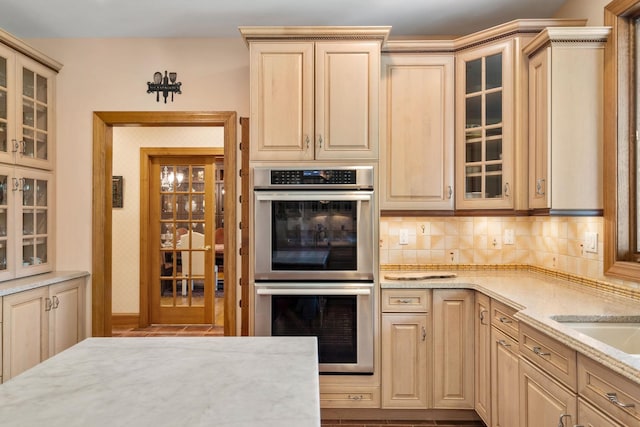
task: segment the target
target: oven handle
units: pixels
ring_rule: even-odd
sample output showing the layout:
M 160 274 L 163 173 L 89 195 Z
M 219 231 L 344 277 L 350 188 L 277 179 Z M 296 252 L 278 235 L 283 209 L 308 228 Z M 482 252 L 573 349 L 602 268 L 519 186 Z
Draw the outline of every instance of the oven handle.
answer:
M 259 295 L 312 295 L 310 296 L 319 295 L 371 295 L 371 289 L 346 289 L 318 288 L 303 289 L 297 288 L 258 288 L 255 292 Z
M 320 201 L 324 200 L 337 201 L 370 201 L 374 192 L 368 191 L 359 191 L 346 194 L 344 193 L 307 191 L 303 196 L 305 201 Z M 256 201 L 301 201 L 301 193 L 296 194 L 279 192 L 275 193 L 255 192 L 255 197 Z

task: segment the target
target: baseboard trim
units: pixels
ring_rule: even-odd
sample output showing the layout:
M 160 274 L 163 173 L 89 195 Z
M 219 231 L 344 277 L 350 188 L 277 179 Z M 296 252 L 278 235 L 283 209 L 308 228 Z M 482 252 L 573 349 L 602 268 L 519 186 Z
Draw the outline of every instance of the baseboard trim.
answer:
M 139 326 L 139 314 L 112 314 L 112 327 L 125 328 L 134 328 Z

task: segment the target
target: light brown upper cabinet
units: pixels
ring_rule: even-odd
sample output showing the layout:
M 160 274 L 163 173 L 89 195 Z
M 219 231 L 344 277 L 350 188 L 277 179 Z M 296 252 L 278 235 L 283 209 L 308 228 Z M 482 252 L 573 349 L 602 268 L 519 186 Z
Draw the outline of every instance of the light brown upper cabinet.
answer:
M 382 210 L 411 209 L 438 210 L 454 210 L 453 190 L 454 182 L 454 55 L 439 55 L 392 53 L 383 53 L 382 68 L 380 146 L 380 204 Z M 387 42 L 387 49 L 392 48 L 393 42 Z
M 55 107 L 55 92 L 56 76 L 62 65 L 54 60 L 32 49 L 23 42 L 0 29 L 0 281 L 33 275 L 54 270 L 54 256 L 54 176 L 51 171 L 54 167 Z
M 601 216 L 603 207 L 603 165 L 602 161 L 603 121 L 604 45 L 611 30 L 607 27 L 576 27 L 572 28 L 547 28 L 523 49 L 528 58 L 529 93 L 529 208 L 542 213 L 565 215 L 587 214 Z
M 522 49 L 537 33 L 550 26 L 571 26 L 584 25 L 584 20 L 518 20 L 482 31 L 457 40 L 456 69 L 456 209 L 476 209 L 527 210 L 527 105 L 527 69 Z
M 373 160 L 378 159 L 378 123 L 380 67 L 380 49 L 389 32 L 389 27 L 241 27 L 240 31 L 250 47 L 251 160 L 273 161 L 354 159 Z

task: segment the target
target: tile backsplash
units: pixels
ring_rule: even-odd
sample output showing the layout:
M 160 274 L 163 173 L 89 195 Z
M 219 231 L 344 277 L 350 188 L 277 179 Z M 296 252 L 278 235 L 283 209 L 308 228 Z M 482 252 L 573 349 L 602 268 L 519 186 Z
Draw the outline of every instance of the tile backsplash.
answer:
M 612 279 L 603 275 L 603 217 L 382 217 L 380 221 L 380 263 L 397 265 L 416 264 L 526 264 L 597 280 L 601 280 L 630 287 L 634 289 L 640 289 L 640 284 Z M 597 234 L 597 247 L 595 253 L 587 251 L 587 235 Z M 400 244 L 400 230 L 405 230 L 408 237 L 405 244 Z M 508 235 L 512 234 L 512 245 Z

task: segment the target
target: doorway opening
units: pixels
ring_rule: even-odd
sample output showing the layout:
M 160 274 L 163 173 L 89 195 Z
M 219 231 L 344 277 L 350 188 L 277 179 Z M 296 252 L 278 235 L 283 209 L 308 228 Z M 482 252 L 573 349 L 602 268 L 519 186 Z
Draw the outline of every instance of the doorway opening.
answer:
M 236 191 L 237 152 L 236 127 L 236 112 L 230 112 L 94 112 L 93 163 L 93 216 L 92 235 L 93 239 L 92 274 L 92 336 L 110 336 L 112 328 L 112 208 L 113 204 L 112 193 L 113 127 L 124 126 L 147 126 L 151 127 L 168 126 L 215 126 L 224 128 L 224 170 L 225 170 L 223 206 L 231 207 L 225 210 L 224 233 L 224 254 L 234 254 L 237 250 L 235 226 L 238 222 L 235 206 L 237 198 Z M 224 278 L 229 285 L 225 286 L 224 299 L 224 335 L 236 335 L 236 286 L 236 257 L 225 255 Z M 138 320 L 140 328 L 150 325 L 149 313 L 141 311 Z M 142 244 L 140 248 L 140 259 L 148 258 L 148 245 Z M 149 191 L 149 182 L 141 184 L 141 201 L 144 191 Z M 140 299 L 148 298 L 141 288 Z M 141 235 L 151 235 L 148 230 L 141 230 Z M 147 274 L 146 270 L 140 272 L 141 277 Z M 148 227 L 148 221 L 145 226 L 141 220 L 141 227 Z

